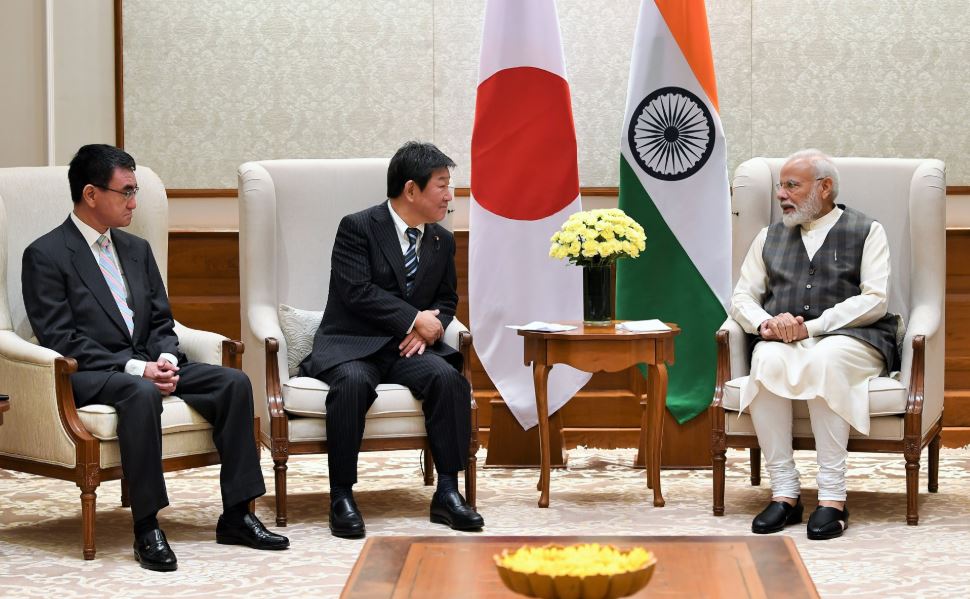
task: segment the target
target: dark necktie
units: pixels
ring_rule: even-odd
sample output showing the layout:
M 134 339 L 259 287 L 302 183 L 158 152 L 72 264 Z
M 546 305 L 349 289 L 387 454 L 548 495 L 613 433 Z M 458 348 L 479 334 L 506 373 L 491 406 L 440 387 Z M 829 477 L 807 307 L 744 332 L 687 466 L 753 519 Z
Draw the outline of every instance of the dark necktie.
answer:
M 406 291 L 409 296 L 413 289 L 418 266 L 418 262 L 416 248 L 416 242 L 420 232 L 417 228 L 406 228 L 406 234 L 409 241 L 409 245 L 404 255 L 406 282 Z

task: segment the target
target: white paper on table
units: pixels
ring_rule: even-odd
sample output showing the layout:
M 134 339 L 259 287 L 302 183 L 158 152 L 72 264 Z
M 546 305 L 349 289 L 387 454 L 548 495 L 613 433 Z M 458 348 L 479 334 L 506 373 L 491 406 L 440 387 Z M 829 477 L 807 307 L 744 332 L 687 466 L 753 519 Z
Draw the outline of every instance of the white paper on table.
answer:
M 551 323 L 540 321 L 534 321 L 523 325 L 506 325 L 506 328 L 517 330 L 525 330 L 543 332 L 562 332 L 576 329 L 576 326 Z
M 648 319 L 650 320 L 630 321 L 617 324 L 615 328 L 619 330 L 623 330 L 631 332 L 660 332 L 672 330 L 665 323 L 658 319 Z

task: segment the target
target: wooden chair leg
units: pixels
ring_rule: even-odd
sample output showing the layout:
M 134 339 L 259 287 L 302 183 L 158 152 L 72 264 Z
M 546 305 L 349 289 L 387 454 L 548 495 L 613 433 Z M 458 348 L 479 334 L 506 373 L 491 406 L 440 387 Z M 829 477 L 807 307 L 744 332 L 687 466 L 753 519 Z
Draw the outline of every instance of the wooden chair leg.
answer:
M 752 447 L 749 451 L 750 455 L 751 472 L 750 473 L 750 481 L 752 486 L 760 486 L 761 480 L 761 459 L 760 448 L 756 447 Z
M 906 519 L 908 525 L 918 525 L 918 507 L 917 505 L 918 493 L 919 451 L 919 444 L 915 443 L 916 451 L 908 451 L 904 454 L 906 462 L 906 482 L 907 512 Z
M 284 454 L 281 456 L 274 456 L 275 493 L 276 513 L 276 525 L 280 527 L 287 527 L 287 505 L 286 501 L 287 487 L 286 477 L 288 456 Z
M 425 447 L 423 451 L 424 475 L 424 486 L 430 486 L 434 484 L 434 461 L 429 447 Z
M 939 432 L 928 445 L 928 492 L 932 493 L 936 493 L 938 489 L 939 451 L 940 453 L 941 437 Z
M 121 492 L 121 506 L 123 507 L 130 508 L 130 497 L 128 481 L 123 476 L 120 480 Z
M 714 516 L 724 516 L 724 511 L 725 477 L 726 449 L 716 449 L 712 452 L 713 474 L 713 512 Z
M 95 535 L 96 488 L 99 485 L 86 482 L 79 485 L 82 491 L 80 495 L 82 512 L 82 552 L 84 560 L 93 560 L 96 554 Z
M 472 453 L 469 457 L 465 472 L 465 492 L 466 500 L 473 509 L 477 509 L 477 457 Z

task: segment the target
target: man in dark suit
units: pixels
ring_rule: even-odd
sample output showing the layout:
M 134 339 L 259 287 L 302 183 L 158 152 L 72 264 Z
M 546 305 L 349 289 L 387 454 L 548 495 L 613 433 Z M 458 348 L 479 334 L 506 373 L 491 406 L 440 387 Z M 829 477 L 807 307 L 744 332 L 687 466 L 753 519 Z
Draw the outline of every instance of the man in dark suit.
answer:
M 117 229 L 129 225 L 136 205 L 137 188 L 134 159 L 120 149 L 105 145 L 82 146 L 71 162 L 68 175 L 74 208 L 67 221 L 31 244 L 23 254 L 22 285 L 27 316 L 41 344 L 78 361 L 78 371 L 71 380 L 76 405 L 103 404 L 115 407 L 118 419 L 117 431 L 123 471 L 129 486 L 135 537 L 134 555 L 144 569 L 174 571 L 178 562 L 156 520 L 158 511 L 168 505 L 161 460 L 161 429 L 162 397 L 175 393 L 213 425 L 213 439 L 222 460 L 221 485 L 224 510 L 216 526 L 217 543 L 242 544 L 258 549 L 284 549 L 289 540 L 267 530 L 248 508 L 249 501 L 266 493 L 253 436 L 252 387 L 246 375 L 238 370 L 188 361 L 179 346 L 165 288 L 148 242 Z
M 389 163 L 387 201 L 341 219 L 332 252 L 328 302 L 310 354 L 300 366 L 301 375 L 320 379 L 330 387 L 326 402 L 331 503 L 329 528 L 336 537 L 356 538 L 365 534 L 365 524 L 352 495 L 367 410 L 376 399 L 379 382 L 406 385 L 423 404 L 427 434 L 439 481 L 431 503 L 430 520 L 458 530 L 478 530 L 485 522 L 457 491 L 457 473 L 466 468 L 470 435 L 470 386 L 461 373 L 461 354 L 441 341 L 442 334 L 454 316 L 457 303 L 454 236 L 438 224 L 452 199 L 449 169 L 456 164 L 432 144 L 409 142 L 398 150 Z

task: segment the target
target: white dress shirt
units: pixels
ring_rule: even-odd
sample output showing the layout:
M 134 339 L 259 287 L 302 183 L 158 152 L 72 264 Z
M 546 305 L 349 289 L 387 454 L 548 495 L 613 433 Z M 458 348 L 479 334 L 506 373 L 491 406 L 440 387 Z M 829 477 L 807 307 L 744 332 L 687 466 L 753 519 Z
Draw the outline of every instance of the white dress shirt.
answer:
M 891 267 L 888 241 L 884 228 L 874 220 L 864 243 L 860 276 L 860 293 L 850 297 L 822 312 L 818 318 L 805 321 L 807 332 L 810 337 L 842 328 L 867 325 L 876 321 L 886 313 L 888 305 L 888 287 Z M 763 301 L 767 290 L 768 276 L 763 257 L 763 251 L 768 227 L 761 230 L 753 242 L 742 264 L 739 279 L 733 294 L 729 313 L 749 334 L 759 334 L 760 325 L 774 316 L 763 309 Z M 816 220 L 801 226 L 801 237 L 809 258 L 813 258 L 828 234 L 844 211 L 836 206 L 832 211 Z
M 102 234 L 84 222 L 72 211 L 70 217 L 72 221 L 77 227 L 85 240 L 88 244 L 96 263 L 100 260 L 100 251 L 98 240 Z M 126 297 L 129 297 L 129 287 L 119 258 L 116 251 L 109 227 L 104 234 L 111 243 L 111 257 L 120 274 Z M 147 365 L 146 361 L 131 359 L 125 365 L 125 373 L 140 377 L 143 376 Z M 176 367 L 178 363 L 177 357 L 169 353 L 164 352 L 159 355 Z

